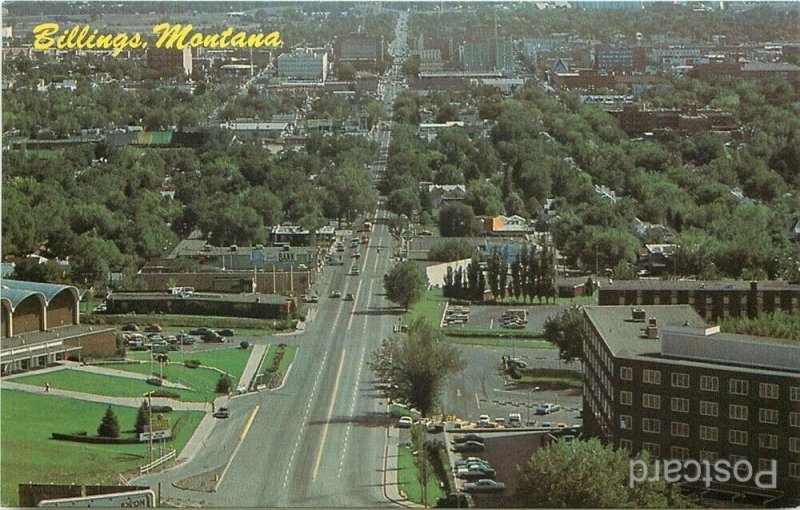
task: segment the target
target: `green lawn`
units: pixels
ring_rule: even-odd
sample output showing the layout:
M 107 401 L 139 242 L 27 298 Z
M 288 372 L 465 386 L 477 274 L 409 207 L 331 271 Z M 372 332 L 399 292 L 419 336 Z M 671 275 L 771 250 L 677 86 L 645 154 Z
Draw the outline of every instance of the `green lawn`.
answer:
M 443 297 L 441 288 L 436 290 L 430 290 L 426 291 L 421 300 L 410 308 L 404 319 L 404 323 L 410 323 L 419 317 L 423 317 L 427 319 L 437 327 L 439 326 L 448 299 Z
M 92 394 L 121 397 L 141 397 L 146 392 L 159 390 L 158 387 L 148 384 L 142 380 L 91 373 L 68 369 L 42 374 L 35 374 L 15 379 L 15 382 L 42 387 L 47 383 L 53 388 L 75 391 Z M 179 394 L 182 401 L 190 401 L 201 402 L 206 401 L 214 395 L 203 391 L 195 391 L 169 388 L 168 391 Z
M 407 498 L 413 502 L 423 504 L 422 487 L 418 479 L 417 470 L 412 453 L 411 449 L 406 447 L 400 447 L 398 450 L 398 484 L 401 490 L 405 493 Z M 432 468 L 428 474 L 427 484 L 427 503 L 429 507 L 436 503 L 437 499 L 444 496 L 444 494 L 439 485 L 439 481 Z
M 259 374 L 264 374 L 263 383 L 268 385 L 268 387 L 276 387 L 280 385 L 289 367 L 293 361 L 297 348 L 296 346 L 286 345 L 283 350 L 283 354 L 277 368 L 276 373 L 282 374 L 280 379 L 275 379 L 267 372 L 271 367 L 278 352 L 279 346 L 270 345 L 256 373 Z M 274 379 L 270 385 L 270 379 Z
M 467 345 L 477 345 L 498 347 L 511 348 L 511 347 L 520 348 L 555 349 L 556 347 L 549 342 L 542 340 L 519 339 L 511 338 L 485 337 L 476 337 L 466 336 L 466 337 L 446 335 L 444 338 L 447 342 L 456 344 Z
M 226 349 L 214 349 L 197 352 L 186 352 L 174 351 L 167 353 L 172 365 L 182 365 L 184 357 L 187 360 L 197 360 L 203 365 L 217 368 L 231 375 L 234 380 L 238 381 L 242 374 L 248 359 L 252 351 L 252 347 L 245 349 L 238 348 L 238 342 L 235 347 Z M 130 359 L 146 361 L 150 362 L 150 355 L 149 351 L 128 351 L 126 356 Z M 110 368 L 117 368 L 117 365 L 109 365 Z M 153 364 L 156 369 L 158 369 L 158 364 Z M 147 366 L 149 369 L 149 362 Z
M 42 483 L 76 483 L 80 484 L 119 483 L 118 473 L 135 469 L 146 463 L 145 445 L 99 445 L 50 440 L 52 432 L 67 433 L 84 430 L 94 435 L 106 409 L 106 405 L 41 394 L 33 394 L 2 389 L 2 411 L 0 415 L 2 460 L 2 480 L 0 503 L 3 507 L 18 506 L 18 484 L 27 482 Z M 165 415 L 174 425 L 181 415 L 185 418 L 169 445 L 179 450 L 183 448 L 204 415 L 199 412 L 174 412 Z M 112 406 L 119 420 L 122 431 L 133 430 L 137 408 Z

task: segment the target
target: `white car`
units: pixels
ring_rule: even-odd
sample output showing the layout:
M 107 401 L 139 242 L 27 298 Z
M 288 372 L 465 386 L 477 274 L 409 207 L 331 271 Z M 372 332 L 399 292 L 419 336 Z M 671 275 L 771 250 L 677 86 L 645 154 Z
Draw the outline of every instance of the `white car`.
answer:
M 491 420 L 490 416 L 486 414 L 483 414 L 479 416 L 478 424 L 476 424 L 480 427 L 486 427 L 490 426 Z
M 404 416 L 399 419 L 398 423 L 398 427 L 401 428 L 410 428 L 413 424 L 413 419 L 408 416 Z

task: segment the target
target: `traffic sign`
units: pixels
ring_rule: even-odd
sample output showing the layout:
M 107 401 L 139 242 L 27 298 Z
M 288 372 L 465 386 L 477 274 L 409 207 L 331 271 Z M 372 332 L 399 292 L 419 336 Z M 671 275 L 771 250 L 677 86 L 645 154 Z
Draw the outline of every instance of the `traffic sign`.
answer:
M 93 507 L 104 508 L 150 508 L 155 507 L 155 496 L 152 490 L 147 489 L 143 490 L 109 494 L 81 497 L 43 500 L 38 503 L 38 507 L 75 507 L 88 508 Z

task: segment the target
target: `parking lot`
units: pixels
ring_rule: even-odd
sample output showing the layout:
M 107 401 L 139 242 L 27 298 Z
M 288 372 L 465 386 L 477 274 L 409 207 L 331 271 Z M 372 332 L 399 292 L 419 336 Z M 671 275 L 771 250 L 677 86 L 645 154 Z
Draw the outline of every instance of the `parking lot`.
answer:
M 511 305 L 507 306 L 491 305 L 471 305 L 469 308 L 470 311 L 468 320 L 463 324 L 455 324 L 447 326 L 449 328 L 457 328 L 462 327 L 469 328 L 492 329 L 502 330 L 501 323 L 503 313 L 509 310 L 526 310 L 528 322 L 524 326 L 526 331 L 535 332 L 541 332 L 548 317 L 558 315 L 569 307 L 565 305 L 551 305 L 529 305 L 525 306 Z
M 530 387 L 520 387 L 507 383 L 499 369 L 502 355 L 510 355 L 523 361 L 531 368 L 561 369 L 580 372 L 582 366 L 577 362 L 566 364 L 560 361 L 557 349 L 511 349 L 481 346 L 458 346 L 466 365 L 463 371 L 449 378 L 442 399 L 442 406 L 446 415 L 454 415 L 465 421 L 477 422 L 481 414 L 488 414 L 492 419 L 501 418 L 508 419 L 510 413 L 520 413 L 523 424 L 536 420 L 541 426 L 541 422 L 564 423 L 570 426 L 581 422 L 578 416 L 581 406 L 582 396 L 579 390 L 536 390 Z M 551 414 L 540 416 L 535 416 L 535 407 L 544 403 L 558 404 L 561 409 Z

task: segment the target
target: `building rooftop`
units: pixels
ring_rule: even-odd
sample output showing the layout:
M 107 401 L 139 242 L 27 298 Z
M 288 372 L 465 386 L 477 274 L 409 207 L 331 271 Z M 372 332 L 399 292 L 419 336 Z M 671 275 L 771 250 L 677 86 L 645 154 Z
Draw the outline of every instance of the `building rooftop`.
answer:
M 742 71 L 762 72 L 766 71 L 773 72 L 792 71 L 796 72 L 800 71 L 800 66 L 795 65 L 783 62 L 774 63 L 760 62 L 751 62 L 743 64 Z
M 709 326 L 690 305 L 648 305 L 639 307 L 623 306 L 583 306 L 584 314 L 592 323 L 613 355 L 618 358 L 654 360 L 658 358 L 667 363 L 719 369 L 723 366 L 730 370 L 764 374 L 779 371 L 800 371 L 800 343 L 792 340 L 725 333 L 721 333 L 718 326 Z M 646 332 L 650 319 L 655 319 L 658 333 L 649 338 Z M 643 310 L 644 320 L 633 320 L 633 309 Z
M 254 246 L 240 246 L 234 245 L 227 247 L 221 247 L 209 245 L 205 240 L 182 240 L 173 251 L 168 258 L 175 258 L 183 256 L 198 256 L 217 257 L 224 256 L 252 257 L 254 252 L 261 252 L 265 259 L 271 259 L 266 255 L 281 253 L 279 252 L 300 253 L 316 252 L 318 248 L 314 247 L 264 246 L 260 245 Z
M 202 293 L 196 292 L 185 298 L 180 297 L 167 292 L 119 292 L 111 294 L 108 298 L 110 300 L 134 300 L 145 301 L 168 300 L 177 299 L 189 301 L 207 301 L 226 302 L 249 303 L 262 303 L 283 305 L 290 299 L 285 296 L 273 294 L 250 293 L 244 294 L 232 294 Z
M 716 291 L 727 290 L 748 291 L 751 287 L 751 282 L 740 280 L 670 280 L 648 279 L 640 279 L 638 280 L 613 280 L 612 284 L 605 280 L 601 280 L 601 290 L 668 290 L 689 291 L 712 290 Z M 800 292 L 800 285 L 790 283 L 783 281 L 756 281 L 758 290 L 782 290 Z
M 39 331 L 15 335 L 12 337 L 2 338 L 2 349 L 4 350 L 26 345 L 34 345 L 55 340 L 62 340 L 87 334 L 108 331 L 114 331 L 115 327 L 104 325 L 92 325 L 81 324 L 77 325 L 69 325 L 52 328 L 47 331 Z

